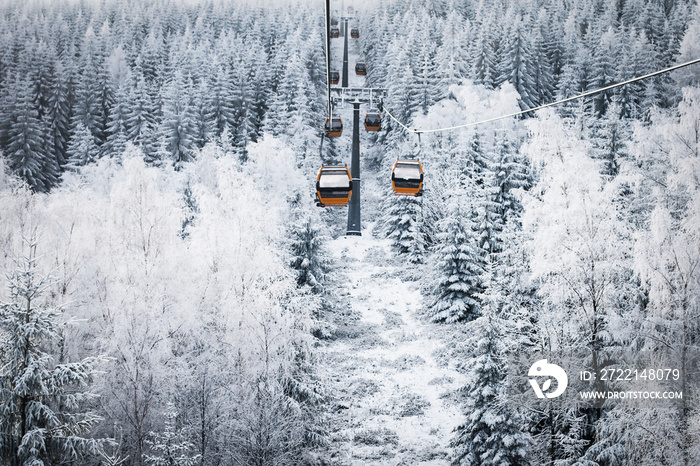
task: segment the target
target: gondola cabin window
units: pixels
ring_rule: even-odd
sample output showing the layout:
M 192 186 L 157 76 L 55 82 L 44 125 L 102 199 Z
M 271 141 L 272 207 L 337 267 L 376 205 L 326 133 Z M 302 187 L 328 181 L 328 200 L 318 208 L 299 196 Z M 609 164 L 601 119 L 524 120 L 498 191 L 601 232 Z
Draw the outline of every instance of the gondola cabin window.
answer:
M 395 171 L 394 171 L 396 179 L 409 180 L 416 180 L 421 178 L 421 172 L 420 167 L 416 164 L 397 163 Z
M 325 172 L 319 181 L 319 189 L 330 189 L 339 188 L 348 189 L 348 179 L 346 171 L 342 170 L 332 171 Z

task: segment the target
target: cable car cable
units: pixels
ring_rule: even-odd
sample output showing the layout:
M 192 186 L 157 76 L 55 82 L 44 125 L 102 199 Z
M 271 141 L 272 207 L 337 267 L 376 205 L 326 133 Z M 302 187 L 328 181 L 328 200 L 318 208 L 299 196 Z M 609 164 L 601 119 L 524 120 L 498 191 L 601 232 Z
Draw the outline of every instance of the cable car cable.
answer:
M 329 118 L 333 119 L 332 118 L 332 109 L 331 90 L 330 75 L 331 69 L 330 46 L 330 39 L 329 35 L 330 25 L 330 0 L 326 0 L 325 5 L 325 28 L 326 50 L 326 64 L 327 86 L 328 112 Z
M 408 127 L 391 114 L 388 109 L 384 105 L 384 112 L 397 123 L 409 132 L 416 133 L 427 133 L 442 132 L 469 127 L 508 118 L 521 115 L 582 98 L 586 97 L 612 89 L 635 82 L 679 69 L 688 66 L 695 64 L 700 63 L 700 57 L 693 60 L 638 77 L 633 78 L 623 82 L 617 83 L 598 89 L 590 91 L 574 96 L 521 111 L 509 114 L 456 126 L 434 129 L 413 129 Z

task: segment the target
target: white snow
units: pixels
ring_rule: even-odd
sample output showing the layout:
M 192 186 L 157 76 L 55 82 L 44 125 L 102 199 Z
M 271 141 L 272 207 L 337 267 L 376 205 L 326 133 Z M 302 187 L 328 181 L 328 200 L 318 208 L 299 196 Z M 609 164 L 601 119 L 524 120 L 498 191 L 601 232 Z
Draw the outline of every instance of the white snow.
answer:
M 340 280 L 348 286 L 340 299 L 353 311 L 347 328 L 340 328 L 341 337 L 321 348 L 324 370 L 336 401 L 331 413 L 333 459 L 340 464 L 381 464 L 449 465 L 448 444 L 453 430 L 462 420 L 462 415 L 451 394 L 464 383 L 464 375 L 439 363 L 435 353 L 444 349 L 445 326 L 429 323 L 417 314 L 423 302 L 416 282 L 402 281 L 399 276 L 404 263 L 396 258 L 387 240 L 373 238 L 368 227 L 361 237 L 340 237 L 330 244 L 346 273 Z

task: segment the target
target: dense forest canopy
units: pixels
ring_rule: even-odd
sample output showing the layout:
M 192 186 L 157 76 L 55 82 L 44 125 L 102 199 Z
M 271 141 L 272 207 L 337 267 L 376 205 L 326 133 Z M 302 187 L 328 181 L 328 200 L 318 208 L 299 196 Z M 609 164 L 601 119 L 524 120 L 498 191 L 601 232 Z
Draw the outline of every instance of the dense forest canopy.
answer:
M 323 1 L 14 1 L 0 2 L 0 270 L 8 277 L 0 301 L 0 456 L 2 464 L 326 464 L 334 445 L 329 408 L 333 394 L 326 392 L 316 348 L 338 337 L 333 319 L 348 305 L 342 300 L 342 264 L 333 262 L 327 248 L 329 237 L 338 235 L 343 213 L 315 210 L 309 193 L 319 165 L 349 161 L 349 136 L 319 146 L 326 101 Z M 700 72 L 696 65 L 517 119 L 423 136 L 420 147 L 428 189 L 422 198 L 391 196 L 385 174 L 395 160 L 417 150 L 415 137 L 385 116 L 382 132 L 363 138 L 363 165 L 368 181 L 363 208 L 376 236 L 387 237 L 424 298 L 424 318 L 444 328 L 465 328 L 465 338 L 454 344 L 448 360 L 471 380 L 457 395 L 466 414 L 451 442 L 453 464 L 690 465 L 700 462 L 697 349 L 700 344 Z M 392 0 L 355 3 L 361 35 L 354 45 L 368 65 L 367 85 L 388 90 L 384 105 L 405 125 L 422 128 L 446 127 L 510 113 L 599 88 L 700 57 L 700 9 L 693 0 L 562 0 L 544 1 Z M 507 403 L 507 358 L 527 351 L 549 354 L 584 352 L 595 364 L 632 347 L 643 358 L 668 351 L 688 371 L 680 386 L 684 402 L 669 409 L 551 404 L 544 410 Z
M 0 65 L 0 146 L 8 159 L 8 165 L 37 191 L 48 191 L 57 184 L 64 169 L 120 153 L 127 141 L 141 148 L 149 164 L 172 163 L 178 168 L 209 141 L 224 139 L 244 158 L 248 141 L 256 142 L 263 132 L 301 134 L 309 144 L 324 108 L 321 91 L 325 83 L 321 5 L 286 2 L 253 3 L 112 1 L 92 4 L 81 2 L 44 2 L 11 4 L 3 8 Z M 409 122 L 417 109 L 426 114 L 429 107 L 449 95 L 449 86 L 467 78 L 490 89 L 509 81 L 518 91 L 523 109 L 665 68 L 678 58 L 687 23 L 693 16 L 693 2 L 446 2 L 386 2 L 361 12 L 362 44 L 370 70 L 369 83 L 390 89 L 388 103 L 401 121 Z M 619 117 L 648 120 L 650 108 L 667 108 L 679 102 L 680 90 L 671 76 L 663 76 L 595 96 L 589 104 L 596 117 L 604 116 L 611 101 L 617 102 Z

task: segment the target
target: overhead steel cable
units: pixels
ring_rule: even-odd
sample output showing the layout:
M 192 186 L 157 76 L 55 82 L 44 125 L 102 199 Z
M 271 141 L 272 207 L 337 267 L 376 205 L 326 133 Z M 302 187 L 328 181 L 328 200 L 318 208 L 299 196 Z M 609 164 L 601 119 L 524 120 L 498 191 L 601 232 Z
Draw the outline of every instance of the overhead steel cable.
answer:
M 330 77 L 331 69 L 330 40 L 329 34 L 330 26 L 330 0 L 325 0 L 325 29 L 326 51 L 326 66 L 327 88 L 328 110 L 328 117 L 332 122 L 332 111 L 331 88 L 331 81 Z
M 528 109 L 496 117 L 459 125 L 448 127 L 433 129 L 422 129 L 410 128 L 404 124 L 395 117 L 386 109 L 386 105 L 384 105 L 384 112 L 398 124 L 409 132 L 416 133 L 430 133 L 447 131 L 469 127 L 521 115 L 564 103 L 583 98 L 635 82 L 646 79 L 666 73 L 688 66 L 699 63 L 700 57 L 693 60 L 628 80 L 567 98 Z

